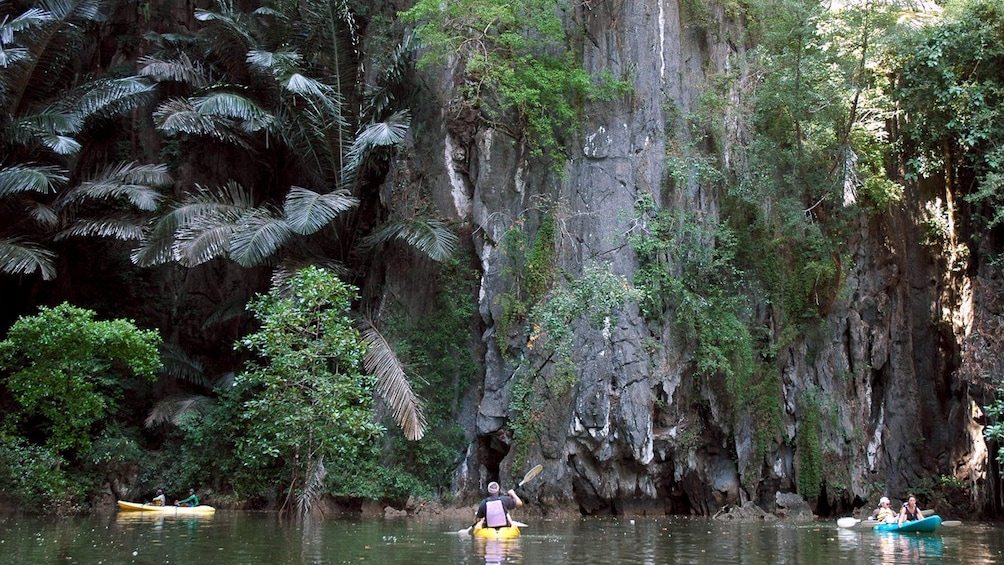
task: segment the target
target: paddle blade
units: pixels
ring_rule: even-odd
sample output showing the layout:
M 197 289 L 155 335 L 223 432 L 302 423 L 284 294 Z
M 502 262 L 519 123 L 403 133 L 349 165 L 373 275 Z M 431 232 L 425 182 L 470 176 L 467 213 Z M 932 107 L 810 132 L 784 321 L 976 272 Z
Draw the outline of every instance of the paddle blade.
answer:
M 857 519 L 852 517 L 844 517 L 838 519 L 837 522 L 838 527 L 845 528 L 849 528 L 853 527 L 861 521 Z
M 950 527 L 954 527 L 962 525 L 961 521 L 955 520 L 945 520 L 947 521 L 942 521 L 941 525 L 943 526 Z
M 534 478 L 541 473 L 543 468 L 541 464 L 538 464 L 527 472 L 523 478 L 518 485 L 520 487 L 526 483 Z

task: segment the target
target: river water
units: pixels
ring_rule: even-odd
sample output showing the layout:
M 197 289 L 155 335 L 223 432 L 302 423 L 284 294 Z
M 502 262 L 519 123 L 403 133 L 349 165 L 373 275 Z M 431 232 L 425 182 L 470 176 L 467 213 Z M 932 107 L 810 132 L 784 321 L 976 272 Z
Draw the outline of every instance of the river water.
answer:
M 515 541 L 495 542 L 457 534 L 464 525 L 454 520 L 424 519 L 314 520 L 304 523 L 281 520 L 271 514 L 220 512 L 211 517 L 156 517 L 138 513 L 60 520 L 20 516 L 0 516 L 0 563 L 21 564 L 290 564 L 531 564 L 551 565 L 666 564 L 795 564 L 962 563 L 983 564 L 1004 563 L 1004 525 L 968 523 L 955 527 L 943 527 L 934 534 L 880 534 L 869 530 L 839 529 L 834 521 L 798 524 L 780 522 L 743 524 L 679 518 L 593 518 L 533 521 Z

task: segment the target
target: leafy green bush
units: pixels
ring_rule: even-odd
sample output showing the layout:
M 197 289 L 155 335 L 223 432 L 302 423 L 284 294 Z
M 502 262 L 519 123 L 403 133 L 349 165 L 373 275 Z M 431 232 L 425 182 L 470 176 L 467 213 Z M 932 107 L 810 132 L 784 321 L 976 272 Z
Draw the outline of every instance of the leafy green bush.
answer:
M 97 321 L 94 312 L 65 304 L 51 308 L 43 307 L 37 315 L 19 318 L 11 327 L 6 340 L 0 342 L 0 367 L 5 373 L 3 384 L 16 405 L 2 423 L 2 462 L 9 466 L 4 488 L 26 505 L 62 512 L 72 512 L 84 507 L 104 479 L 119 476 L 141 458 L 137 445 L 116 422 L 125 389 L 152 378 L 160 363 L 158 349 L 160 338 L 156 331 L 139 329 L 129 320 Z

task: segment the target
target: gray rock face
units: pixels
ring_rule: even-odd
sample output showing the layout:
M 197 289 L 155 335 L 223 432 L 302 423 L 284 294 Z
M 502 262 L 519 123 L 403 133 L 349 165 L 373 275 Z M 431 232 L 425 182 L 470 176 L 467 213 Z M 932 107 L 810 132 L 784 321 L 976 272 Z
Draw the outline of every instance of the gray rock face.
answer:
M 750 418 L 736 420 L 722 393 L 693 374 L 692 355 L 670 322 L 652 326 L 630 302 L 597 324 L 582 318 L 570 322 L 573 383 L 567 388 L 552 386 L 568 368 L 546 348 L 533 346 L 534 333 L 506 324 L 502 296 L 513 294 L 514 258 L 506 254 L 502 241 L 517 222 L 532 235 L 542 223 L 542 202 L 559 209 L 557 268 L 572 279 L 592 263 L 631 281 L 639 265 L 629 243 L 636 201 L 647 195 L 659 206 L 690 210 L 699 217 L 717 219 L 719 204 L 694 181 L 663 199 L 667 139 L 688 135 L 675 130 L 669 111 L 683 116 L 694 109 L 707 77 L 727 67 L 727 23 L 712 31 L 684 23 L 676 1 L 631 1 L 583 5 L 575 15 L 586 36 L 583 63 L 592 74 L 608 71 L 632 81 L 633 92 L 614 101 L 585 106 L 581 135 L 561 175 L 555 175 L 520 142 L 488 128 L 461 140 L 435 124 L 445 115 L 416 116 L 411 167 L 435 181 L 436 204 L 444 214 L 470 224 L 483 275 L 479 311 L 484 327 L 484 376 L 474 417 L 469 418 L 472 448 L 457 474 L 457 494 L 474 499 L 490 479 L 517 480 L 533 463 L 543 463 L 546 472 L 520 491 L 531 506 L 547 511 L 574 510 L 589 514 L 715 514 L 725 506 L 758 508 L 803 520 L 813 510 L 798 493 L 797 434 L 802 414 L 798 399 L 809 389 L 824 400 L 819 449 L 823 456 L 824 494 L 812 504 L 839 511 L 883 493 L 901 495 L 925 478 L 946 473 L 982 478 L 985 452 L 967 393 L 951 376 L 966 328 L 974 319 L 955 316 L 969 299 L 968 286 L 958 274 L 950 276 L 921 248 L 912 210 L 893 211 L 885 217 L 862 220 L 847 252 L 854 264 L 825 314 L 824 332 L 796 338 L 782 350 L 782 431 L 765 453 L 755 445 Z M 534 432 L 528 437 L 514 438 L 514 395 L 528 371 L 551 383 L 538 389 Z M 740 121 L 729 116 L 725 144 L 742 138 Z M 449 99 L 449 91 L 430 96 L 430 101 Z M 726 154 L 725 163 L 736 165 L 737 156 Z M 923 202 L 923 195 L 908 195 L 907 201 Z

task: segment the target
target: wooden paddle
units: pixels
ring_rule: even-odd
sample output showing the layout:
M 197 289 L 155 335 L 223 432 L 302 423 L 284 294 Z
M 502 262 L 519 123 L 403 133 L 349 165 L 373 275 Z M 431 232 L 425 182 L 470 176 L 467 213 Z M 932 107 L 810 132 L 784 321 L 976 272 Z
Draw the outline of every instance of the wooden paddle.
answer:
M 540 463 L 529 470 L 518 484 L 516 488 L 520 488 L 526 483 L 536 477 L 542 472 L 543 468 Z M 474 526 L 473 525 L 469 527 L 458 531 L 457 533 L 463 535 L 468 534 L 472 531 Z M 520 523 L 518 524 L 514 522 L 514 525 L 523 526 L 527 525 Z

